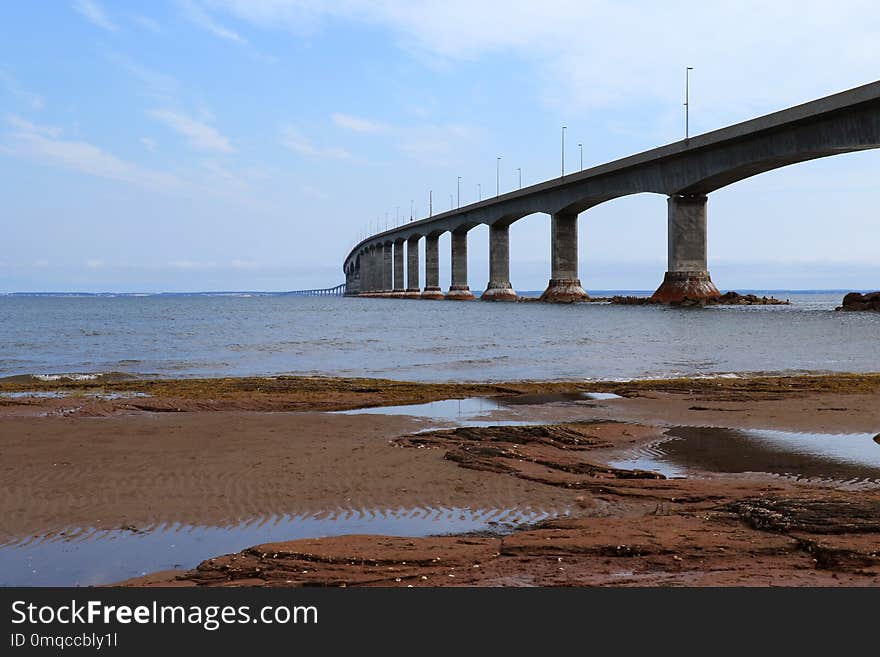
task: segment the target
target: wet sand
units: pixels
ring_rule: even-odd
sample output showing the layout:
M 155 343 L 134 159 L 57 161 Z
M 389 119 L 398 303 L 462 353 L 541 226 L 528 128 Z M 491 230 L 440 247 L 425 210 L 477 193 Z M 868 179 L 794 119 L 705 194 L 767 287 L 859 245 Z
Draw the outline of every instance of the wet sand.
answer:
M 707 472 L 673 480 L 607 466 L 607 452 L 657 441 L 668 426 L 687 425 L 839 432 L 880 432 L 880 375 L 619 383 L 522 383 L 456 386 L 331 379 L 237 379 L 160 382 L 2 382 L 0 392 L 64 392 L 63 398 L 4 397 L 0 403 L 0 542 L 11 543 L 90 528 L 143 530 L 165 522 L 217 526 L 269 515 L 332 512 L 344 509 L 418 507 L 529 508 L 569 514 L 508 535 L 421 537 L 342 536 L 263 545 L 226 556 L 207 555 L 198 568 L 150 575 L 127 582 L 132 585 L 671 585 L 877 585 L 880 581 L 880 494 L 756 474 L 717 476 Z M 396 415 L 338 415 L 322 411 L 476 395 L 505 396 L 521 401 L 487 418 L 550 424 L 542 429 L 516 427 L 421 431 L 445 423 Z M 584 390 L 616 392 L 625 398 L 599 401 L 557 396 Z M 146 397 L 94 398 L 132 391 L 150 394 Z

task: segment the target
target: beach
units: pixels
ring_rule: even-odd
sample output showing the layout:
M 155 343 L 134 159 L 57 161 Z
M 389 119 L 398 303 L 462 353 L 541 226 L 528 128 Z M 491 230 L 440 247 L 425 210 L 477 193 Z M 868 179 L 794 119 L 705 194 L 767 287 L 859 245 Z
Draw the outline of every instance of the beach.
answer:
M 89 546 L 108 546 L 121 566 L 71 583 L 145 585 L 378 586 L 709 585 L 875 585 L 880 582 L 880 470 L 872 438 L 880 427 L 880 375 L 725 377 L 603 382 L 415 383 L 369 379 L 294 376 L 208 379 L 39 379 L 20 377 L 0 383 L 0 445 L 4 482 L 0 499 L 0 556 L 8 565 L 31 549 L 40 550 L 41 568 L 76 568 L 76 560 L 90 560 Z M 225 540 L 194 543 L 187 560 L 158 561 L 137 542 L 159 552 L 195 531 Z

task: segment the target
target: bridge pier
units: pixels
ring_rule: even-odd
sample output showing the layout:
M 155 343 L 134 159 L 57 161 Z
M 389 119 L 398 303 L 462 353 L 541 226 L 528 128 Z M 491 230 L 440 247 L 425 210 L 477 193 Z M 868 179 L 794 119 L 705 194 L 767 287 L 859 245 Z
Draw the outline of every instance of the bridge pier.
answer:
M 404 278 L 404 240 L 398 240 L 393 243 L 393 287 L 391 296 L 396 297 L 401 297 L 405 296 Z
M 573 302 L 586 300 L 590 298 L 582 288 L 578 275 L 578 243 L 577 212 L 566 211 L 554 213 L 551 217 L 551 278 L 547 288 L 540 298 L 541 301 L 556 302 Z
M 705 299 L 719 297 L 720 293 L 711 280 L 707 267 L 707 196 L 700 194 L 695 195 L 673 195 L 668 198 L 668 268 L 663 282 L 651 298 L 664 303 L 679 302 L 685 298 L 694 299 Z
M 443 299 L 444 295 L 439 285 L 439 235 L 427 235 L 425 239 L 425 247 L 426 275 L 425 288 L 421 295 L 421 299 Z
M 485 290 L 480 299 L 484 301 L 515 301 L 518 297 L 511 285 L 509 278 L 509 225 L 490 224 L 489 237 L 489 281 Z
M 382 245 L 383 254 L 382 271 L 382 292 L 386 297 L 391 295 L 393 286 L 392 249 L 392 242 L 387 242 Z
M 360 287 L 359 294 L 363 295 L 369 290 L 370 280 L 369 257 L 369 250 L 365 249 L 360 255 L 359 261 L 361 273 L 360 278 L 361 283 Z
M 453 300 L 472 300 L 475 298 L 469 288 L 467 280 L 467 230 L 451 233 L 451 268 L 452 272 L 450 288 L 444 299 Z
M 380 290 L 381 284 L 381 277 L 380 254 L 378 245 L 371 248 L 370 262 L 371 282 L 369 291 L 371 295 L 377 295 Z
M 419 236 L 414 236 L 407 239 L 407 287 L 405 293 L 405 298 L 420 298 L 419 273 L 419 255 L 418 250 Z

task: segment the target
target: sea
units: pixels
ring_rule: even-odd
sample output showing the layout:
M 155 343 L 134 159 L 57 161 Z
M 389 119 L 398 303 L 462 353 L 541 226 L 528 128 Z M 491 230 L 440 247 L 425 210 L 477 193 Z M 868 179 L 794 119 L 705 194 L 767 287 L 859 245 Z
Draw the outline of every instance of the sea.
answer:
M 791 300 L 788 306 L 742 306 L 694 308 L 613 305 L 606 303 L 568 304 L 456 302 L 334 297 L 306 297 L 280 293 L 238 292 L 191 294 L 0 294 L 0 377 L 116 374 L 143 377 L 182 377 L 320 375 L 440 382 L 527 380 L 619 380 L 689 376 L 736 376 L 759 373 L 880 372 L 880 313 L 835 312 L 846 291 L 743 291 Z M 644 294 L 648 291 L 591 291 L 591 295 Z

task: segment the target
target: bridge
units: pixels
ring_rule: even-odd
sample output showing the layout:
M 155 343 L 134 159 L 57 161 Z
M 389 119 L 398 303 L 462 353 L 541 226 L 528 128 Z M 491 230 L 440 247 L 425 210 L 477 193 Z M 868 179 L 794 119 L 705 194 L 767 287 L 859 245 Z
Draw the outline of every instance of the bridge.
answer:
M 501 195 L 390 229 L 362 240 L 348 253 L 343 265 L 346 295 L 466 300 L 475 298 L 468 285 L 467 260 L 467 233 L 480 224 L 489 225 L 489 280 L 481 299 L 496 301 L 517 299 L 510 281 L 509 252 L 509 226 L 535 212 L 551 215 L 550 280 L 541 300 L 569 302 L 587 299 L 578 274 L 578 215 L 604 202 L 624 196 L 647 192 L 667 195 L 667 237 L 668 263 L 664 280 L 654 294 L 655 300 L 667 302 L 720 296 L 707 269 L 707 199 L 710 192 L 755 175 L 792 164 L 828 156 L 880 147 L 880 80 L 830 96 Z M 445 295 L 439 285 L 439 236 L 451 232 L 451 285 Z M 419 242 L 424 239 L 425 287 L 419 288 Z
M 292 296 L 343 296 L 346 292 L 346 283 L 343 283 L 334 287 L 315 289 L 299 290 L 286 292 L 285 294 Z

